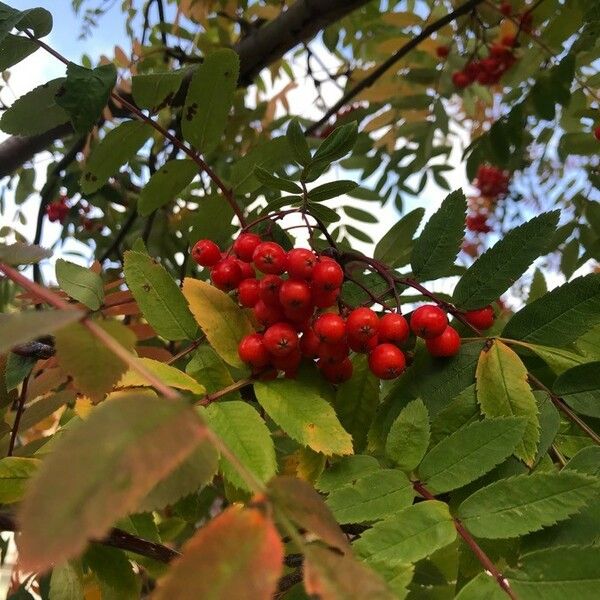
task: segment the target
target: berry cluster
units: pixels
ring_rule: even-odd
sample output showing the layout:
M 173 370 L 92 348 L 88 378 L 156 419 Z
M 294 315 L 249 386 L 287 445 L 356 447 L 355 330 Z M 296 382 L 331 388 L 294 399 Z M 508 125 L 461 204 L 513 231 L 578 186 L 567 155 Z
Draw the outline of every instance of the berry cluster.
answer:
M 475 59 L 468 62 L 461 71 L 455 71 L 452 75 L 452 80 L 454 85 L 458 88 L 463 89 L 476 82 L 482 85 L 492 86 L 498 83 L 506 71 L 512 67 L 517 59 L 514 53 L 515 37 L 510 35 L 502 38 L 501 42 L 493 44 L 489 47 L 488 56 L 482 59 Z
M 489 233 L 492 229 L 487 220 L 488 216 L 485 212 L 475 212 L 468 215 L 466 219 L 466 226 L 468 230 L 477 233 Z
M 495 199 L 507 193 L 510 179 L 507 172 L 491 165 L 480 165 L 477 172 L 476 177 L 473 183 L 479 190 L 482 196 Z
M 381 380 L 397 378 L 406 368 L 406 359 L 401 347 L 409 338 L 411 332 L 424 339 L 429 352 L 436 357 L 454 356 L 460 348 L 460 338 L 455 329 L 450 326 L 445 312 L 437 306 L 425 305 L 414 311 L 409 323 L 400 313 L 389 312 L 380 316 L 370 308 L 362 307 L 341 313 L 325 311 L 337 304 L 345 272 L 335 260 L 307 249 L 295 248 L 287 252 L 277 243 L 263 240 L 256 234 L 242 233 L 234 242 L 230 253 L 225 253 L 211 240 L 204 239 L 197 242 L 192 249 L 192 257 L 200 265 L 209 268 L 213 285 L 224 291 L 236 291 L 239 305 L 250 309 L 263 331 L 245 336 L 238 346 L 239 357 L 257 373 L 284 372 L 287 377 L 294 377 L 303 359 L 314 361 L 325 379 L 339 384 L 352 376 L 351 352 L 368 354 L 369 369 Z M 476 326 L 483 328 L 481 316 Z
M 67 205 L 68 197 L 62 193 L 57 199 L 47 205 L 46 210 L 46 214 L 51 222 L 59 222 L 62 224 L 66 218 L 70 208 L 68 204 Z

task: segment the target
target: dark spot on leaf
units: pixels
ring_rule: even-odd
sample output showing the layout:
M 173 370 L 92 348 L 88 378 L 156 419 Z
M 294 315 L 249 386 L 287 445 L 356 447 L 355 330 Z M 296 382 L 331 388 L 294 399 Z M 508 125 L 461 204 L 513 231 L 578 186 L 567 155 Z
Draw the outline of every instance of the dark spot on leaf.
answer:
M 145 283 L 142 287 L 143 288 L 145 292 L 150 292 L 151 288 L 149 284 Z

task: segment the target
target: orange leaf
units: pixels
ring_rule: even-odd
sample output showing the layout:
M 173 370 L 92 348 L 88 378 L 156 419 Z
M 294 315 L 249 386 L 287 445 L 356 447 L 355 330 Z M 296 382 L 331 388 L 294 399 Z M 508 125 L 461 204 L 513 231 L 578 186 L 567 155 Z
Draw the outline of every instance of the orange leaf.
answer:
M 284 548 L 273 522 L 258 509 L 233 506 L 214 519 L 206 526 L 198 531 L 182 548 L 183 556 L 175 561 L 165 577 L 160 581 L 152 600 L 195 600 L 200 599 L 271 600 L 282 572 Z

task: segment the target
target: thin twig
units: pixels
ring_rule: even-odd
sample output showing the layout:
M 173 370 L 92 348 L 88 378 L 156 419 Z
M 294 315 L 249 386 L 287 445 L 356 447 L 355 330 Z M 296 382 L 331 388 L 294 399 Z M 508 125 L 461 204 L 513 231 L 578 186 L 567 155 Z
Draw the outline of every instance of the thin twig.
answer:
M 17 406 L 15 418 L 12 429 L 8 448 L 7 452 L 7 456 L 12 456 L 18 434 L 20 423 L 25 407 L 28 386 L 29 376 L 26 376 L 22 383 L 22 387 Z

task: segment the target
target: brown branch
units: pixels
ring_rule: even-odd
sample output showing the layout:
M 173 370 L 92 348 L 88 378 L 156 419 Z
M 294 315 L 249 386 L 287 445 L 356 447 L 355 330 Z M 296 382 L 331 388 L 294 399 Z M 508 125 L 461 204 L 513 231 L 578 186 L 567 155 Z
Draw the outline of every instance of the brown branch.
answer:
M 470 12 L 479 4 L 485 0 L 469 0 L 443 17 L 432 23 L 423 29 L 421 33 L 409 41 L 360 82 L 343 95 L 341 99 L 332 106 L 323 116 L 320 120 L 314 123 L 306 130 L 306 134 L 309 135 L 315 132 L 345 105 L 352 99 L 356 97 L 360 92 L 374 84 L 382 75 L 422 42 L 427 39 L 434 33 L 457 18 Z
M 502 590 L 513 600 L 517 600 L 516 596 L 512 590 L 508 581 L 498 569 L 492 560 L 491 560 L 458 518 L 453 518 L 453 523 L 458 533 L 469 547 L 485 570 L 492 575 Z M 424 498 L 428 500 L 436 500 L 435 496 L 420 482 L 417 481 L 413 483 L 413 488 Z
M 19 429 L 20 423 L 25 407 L 28 386 L 29 376 L 26 376 L 24 380 L 23 380 L 21 392 L 17 403 L 16 414 L 11 432 L 7 454 L 8 457 L 12 456 L 14 449 Z

